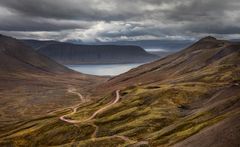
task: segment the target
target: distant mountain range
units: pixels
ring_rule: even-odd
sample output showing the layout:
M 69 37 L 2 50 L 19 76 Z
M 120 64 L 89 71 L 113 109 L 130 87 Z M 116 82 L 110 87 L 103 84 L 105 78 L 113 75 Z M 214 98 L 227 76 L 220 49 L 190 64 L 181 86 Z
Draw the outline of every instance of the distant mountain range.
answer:
M 121 41 L 109 42 L 105 42 L 97 41 L 90 44 L 95 45 L 113 45 L 111 44 L 118 45 L 128 45 L 139 46 L 145 49 L 164 49 L 169 51 L 170 52 L 175 52 L 185 48 L 194 43 L 196 41 L 188 40 L 138 40 L 136 41 Z M 67 42 L 73 43 L 76 44 L 83 44 L 83 42 L 82 41 L 74 40 L 68 40 Z
M 142 63 L 149 62 L 155 60 L 160 58 L 156 55 L 151 54 L 146 52 L 143 48 L 137 46 L 117 45 L 80 45 L 68 43 L 52 41 L 44 41 L 28 40 L 24 40 L 25 43 L 30 46 L 34 48 L 40 53 L 45 55 L 53 59 L 62 64 L 68 65 L 81 64 L 110 64 L 133 63 Z

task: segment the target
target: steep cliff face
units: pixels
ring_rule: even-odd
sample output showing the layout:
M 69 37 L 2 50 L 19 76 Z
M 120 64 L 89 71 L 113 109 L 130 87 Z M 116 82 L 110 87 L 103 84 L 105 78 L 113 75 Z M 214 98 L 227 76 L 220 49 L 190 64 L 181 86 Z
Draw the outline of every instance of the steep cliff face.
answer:
M 103 64 L 126 63 L 138 63 L 147 62 L 155 60 L 159 58 L 158 56 L 147 53 L 145 50 L 137 46 L 130 46 L 108 45 L 77 45 L 68 43 L 58 42 L 40 42 L 35 41 L 35 43 L 32 41 L 24 41 L 29 45 L 30 45 L 34 47 L 38 50 L 38 52 L 47 56 L 53 59 L 62 64 Z

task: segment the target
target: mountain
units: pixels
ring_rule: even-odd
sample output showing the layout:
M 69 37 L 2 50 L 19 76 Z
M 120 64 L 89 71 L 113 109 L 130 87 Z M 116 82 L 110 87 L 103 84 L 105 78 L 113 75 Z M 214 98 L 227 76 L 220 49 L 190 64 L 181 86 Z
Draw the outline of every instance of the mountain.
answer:
M 191 40 L 145 40 L 127 41 L 122 41 L 104 42 L 99 41 L 95 40 L 97 41 L 91 44 L 96 45 L 109 45 L 113 44 L 118 45 L 126 45 L 139 46 L 145 49 L 164 49 L 169 51 L 170 52 L 174 52 L 179 50 L 185 48 L 193 43 L 193 41 Z M 67 42 L 73 43 L 76 44 L 82 44 L 82 41 L 74 40 L 68 40 Z
M 239 147 L 240 109 L 240 43 L 221 40 L 211 37 L 207 37 L 200 40 L 184 50 L 161 59 L 141 66 L 121 75 L 112 78 L 94 88 L 92 91 L 97 99 L 74 107 L 72 111 L 65 109 L 52 115 L 48 114 L 44 118 L 40 118 L 10 125 L 5 128 L 5 133 L 0 134 L 0 145 L 5 146 L 89 146 L 149 146 L 153 147 L 157 146 L 194 147 L 221 147 L 226 146 Z
M 99 88 L 100 91 L 105 90 L 112 91 L 118 89 L 122 89 L 123 101 L 114 109 L 100 116 L 97 122 L 98 126 L 109 131 L 102 136 L 114 133 L 123 134 L 139 140 L 144 140 L 149 142 L 150 146 L 162 146 L 193 147 L 198 146 L 203 147 L 214 146 L 212 147 L 233 146 L 239 146 L 240 111 L 240 43 L 221 40 L 211 37 L 206 37 L 197 42 L 184 50 L 154 62 L 139 67 L 121 75 L 113 78 Z
M 136 46 L 131 46 L 109 45 L 79 45 L 68 43 L 61 42 L 45 41 L 41 41 L 25 40 L 25 43 L 35 48 L 38 52 L 47 56 L 53 59 L 62 64 L 68 65 L 81 64 L 110 64 L 133 63 L 138 63 L 147 62 L 155 60 L 159 58 L 158 56 L 147 53 L 145 50 L 140 47 Z
M 226 68 L 228 67 L 231 72 L 232 66 L 227 65 L 228 61 L 230 65 L 238 65 L 238 61 L 239 43 L 234 42 L 230 42 L 209 37 L 206 37 L 197 42 L 184 50 L 166 57 L 162 59 L 149 64 L 143 65 L 138 68 L 132 70 L 120 76 L 115 77 L 108 82 L 106 86 L 112 85 L 116 86 L 121 85 L 125 86 L 130 85 L 133 83 L 136 83 L 136 85 L 140 85 L 154 83 L 170 83 L 170 82 L 174 83 L 178 82 L 182 80 L 189 80 L 196 79 L 197 77 L 201 78 L 205 78 L 206 74 L 205 70 L 210 69 L 214 70 L 211 72 L 216 72 L 214 76 L 222 76 L 223 73 L 218 71 L 218 68 L 226 66 Z M 196 75 L 194 74 L 199 73 Z
M 43 41 L 35 40 L 22 40 L 25 44 L 30 46 L 31 47 L 36 50 L 40 50 L 39 49 L 47 46 L 51 44 L 55 44 L 59 43 L 59 42 L 52 40 Z
M 26 46 L 23 42 L 13 38 L 1 35 L 0 36 L 0 92 L 1 90 L 0 98 L 1 100 L 0 105 L 1 117 L 0 126 L 4 125 L 5 123 L 18 121 L 26 119 L 35 118 L 44 115 L 48 112 L 64 107 L 73 105 L 74 103 L 79 102 L 79 98 L 67 92 L 70 87 L 79 89 L 84 92 L 89 88 L 103 80 L 103 78 L 77 73 L 69 69 L 64 66 L 59 64 L 45 56 L 38 53 L 28 46 Z
M 12 38 L 0 35 L 0 46 L 1 70 L 0 72 L 14 73 L 15 72 L 31 72 L 35 73 L 42 72 L 47 72 L 51 73 L 52 72 L 56 73 L 59 72 L 59 73 L 64 72 L 70 72 L 70 70 L 63 66 L 53 61 L 47 57 L 39 54 L 37 53 L 31 48 L 23 44 L 22 42 Z

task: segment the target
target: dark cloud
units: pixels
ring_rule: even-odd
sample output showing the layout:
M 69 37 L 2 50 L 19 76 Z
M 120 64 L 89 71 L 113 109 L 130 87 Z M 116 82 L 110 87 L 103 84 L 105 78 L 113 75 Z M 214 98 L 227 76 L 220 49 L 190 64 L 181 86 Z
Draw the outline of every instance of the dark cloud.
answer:
M 61 21 L 55 21 L 43 19 L 37 19 L 37 20 L 29 18 L 23 17 L 3 17 L 5 18 L 1 18 L 0 26 L 0 30 L 11 31 L 54 31 L 69 30 L 77 28 L 82 29 L 88 29 L 91 25 L 91 23 L 85 23 Z
M 147 39 L 151 40 L 158 39 L 176 39 L 181 40 L 192 39 L 196 39 L 208 34 L 220 37 L 240 37 L 240 4 L 239 0 L 152 0 L 67 0 L 41 0 L 37 1 L 29 0 L 0 0 L 0 30 L 6 34 L 10 34 L 16 36 L 32 37 L 45 39 L 46 38 L 64 40 L 73 40 L 94 41 L 98 40 L 102 41 L 133 40 L 138 40 Z
M 96 20 L 120 20 L 131 17 L 131 16 L 137 14 L 133 11 L 125 11 L 123 10 L 125 9 L 120 9 L 120 11 L 124 11 L 124 13 L 119 13 L 118 3 L 112 3 L 112 5 L 109 5 L 110 1 L 90 0 L 80 0 L 82 1 L 74 0 L 41 0 L 37 1 L 27 0 L 0 0 L 1 4 L 1 5 L 6 7 L 12 11 L 23 15 L 35 17 L 50 18 L 58 19 L 77 20 L 89 20 L 87 21 Z M 125 8 L 129 5 L 124 5 L 124 3 L 120 5 Z M 112 10 L 116 9 L 116 11 L 115 12 Z

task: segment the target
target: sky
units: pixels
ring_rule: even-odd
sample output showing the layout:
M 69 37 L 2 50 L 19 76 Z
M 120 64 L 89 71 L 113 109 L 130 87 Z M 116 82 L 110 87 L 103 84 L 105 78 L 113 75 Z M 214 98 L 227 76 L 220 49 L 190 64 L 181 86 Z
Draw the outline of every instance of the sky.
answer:
M 236 39 L 240 37 L 240 0 L 0 0 L 0 33 L 6 35 L 12 36 L 21 39 L 39 39 L 43 40 L 76 41 L 88 43 L 101 42 L 135 41 L 144 40 L 195 40 L 205 36 L 211 35 L 219 38 L 230 39 Z

